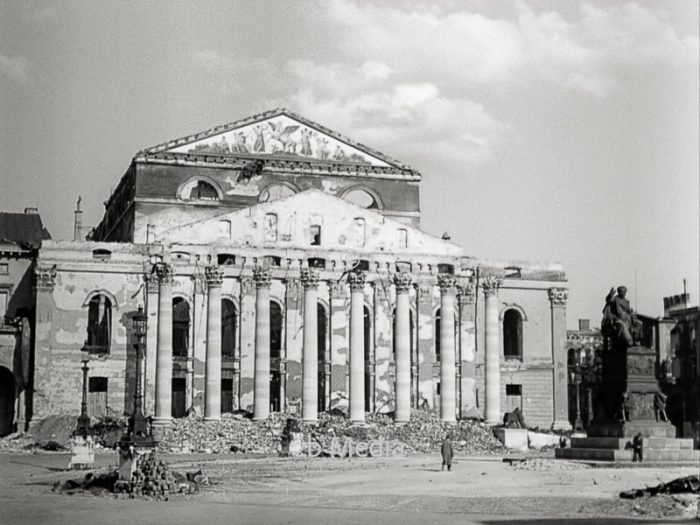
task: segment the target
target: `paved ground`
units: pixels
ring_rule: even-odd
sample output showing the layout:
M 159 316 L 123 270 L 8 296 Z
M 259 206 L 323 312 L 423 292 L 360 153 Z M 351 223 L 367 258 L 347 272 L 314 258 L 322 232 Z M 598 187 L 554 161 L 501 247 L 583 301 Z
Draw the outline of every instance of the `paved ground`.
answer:
M 588 468 L 575 464 L 544 459 L 513 467 L 502 462 L 500 458 L 459 458 L 452 472 L 440 472 L 438 456 L 380 459 L 283 459 L 271 458 L 241 459 L 235 456 L 167 456 L 167 460 L 174 469 L 182 471 L 201 469 L 213 480 L 212 486 L 196 495 L 176 498 L 168 502 L 117 499 L 110 496 L 68 495 L 52 492 L 53 483 L 82 475 L 64 471 L 69 457 L 58 454 L 40 455 L 0 455 L 0 524 L 23 524 L 128 523 L 209 524 L 290 524 L 329 523 L 336 525 L 363 523 L 379 524 L 474 523 L 653 523 L 670 520 L 682 523 L 697 523 L 698 498 L 659 497 L 645 500 L 620 500 L 617 496 L 620 491 L 652 485 L 697 472 L 696 468 Z M 117 460 L 112 454 L 99 457 L 98 463 L 105 468 Z

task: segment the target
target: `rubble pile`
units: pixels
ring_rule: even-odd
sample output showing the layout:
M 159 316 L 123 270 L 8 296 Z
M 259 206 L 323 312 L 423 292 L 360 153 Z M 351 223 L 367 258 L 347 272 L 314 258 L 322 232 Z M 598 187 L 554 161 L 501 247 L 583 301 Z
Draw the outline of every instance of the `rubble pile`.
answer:
M 455 426 L 442 423 L 437 415 L 421 410 L 413 410 L 410 422 L 400 425 L 395 424 L 390 416 L 370 413 L 365 426 L 353 426 L 347 418 L 341 415 L 319 414 L 319 423 L 309 424 L 299 421 L 295 425 L 301 434 L 310 436 L 327 447 L 333 438 L 349 437 L 355 440 L 381 440 L 402 442 L 410 452 L 424 453 L 438 450 L 443 437 L 448 433 L 452 436 L 455 452 L 467 455 L 503 453 L 504 447 L 483 424 L 467 420 L 459 421 Z M 193 415 L 174 421 L 172 428 L 165 433 L 159 444 L 160 451 L 175 453 L 220 453 L 233 452 L 270 454 L 278 452 L 287 421 L 291 416 L 282 413 L 272 415 L 264 421 L 253 421 L 241 415 L 223 414 L 221 421 L 207 422 Z
M 700 478 L 697 474 L 684 477 L 677 478 L 667 483 L 661 483 L 656 486 L 643 489 L 637 489 L 621 492 L 620 497 L 624 499 L 634 499 L 646 496 L 655 496 L 659 494 L 700 494 Z
M 512 468 L 519 470 L 542 471 L 559 471 L 578 470 L 590 468 L 590 466 L 585 464 L 572 462 L 565 462 L 547 458 L 530 458 L 522 461 L 512 462 L 511 464 Z
M 33 438 L 30 434 L 22 432 L 16 432 L 18 433 L 11 434 L 0 439 L 0 453 L 19 453 L 17 452 L 31 453 L 35 443 Z
M 255 422 L 241 415 L 223 414 L 220 421 L 205 421 L 201 418 L 194 415 L 174 420 L 172 426 L 161 438 L 159 444 L 159 451 L 174 453 L 217 453 L 236 452 L 260 454 L 277 452 L 281 434 L 288 415 L 275 413 L 271 415 L 267 420 Z

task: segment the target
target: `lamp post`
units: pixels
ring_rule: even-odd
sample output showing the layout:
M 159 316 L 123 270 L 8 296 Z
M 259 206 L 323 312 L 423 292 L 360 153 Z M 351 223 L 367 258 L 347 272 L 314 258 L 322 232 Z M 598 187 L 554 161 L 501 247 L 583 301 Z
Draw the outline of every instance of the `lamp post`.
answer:
M 143 313 L 143 308 L 139 306 L 137 313 L 132 316 L 132 327 L 135 340 L 134 347 L 136 351 L 136 376 L 134 402 L 132 414 L 129 420 L 129 424 L 126 436 L 122 441 L 135 445 L 146 446 L 155 446 L 155 442 L 151 434 L 148 421 L 143 412 L 143 403 L 142 364 L 147 326 L 147 315 Z
M 90 433 L 90 418 L 87 412 L 87 401 L 88 379 L 88 373 L 89 369 L 88 364 L 88 359 L 82 360 L 83 366 L 82 365 L 83 376 L 81 410 L 81 412 L 77 422 L 77 426 L 74 434 L 86 438 Z

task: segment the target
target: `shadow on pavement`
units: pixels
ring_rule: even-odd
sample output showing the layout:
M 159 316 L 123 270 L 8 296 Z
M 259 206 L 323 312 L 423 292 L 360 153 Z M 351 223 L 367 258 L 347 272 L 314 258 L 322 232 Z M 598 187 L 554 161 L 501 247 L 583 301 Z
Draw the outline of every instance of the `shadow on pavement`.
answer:
M 591 523 L 607 525 L 649 524 L 655 522 L 648 519 L 618 518 L 600 519 L 602 518 L 581 517 L 583 518 L 547 518 L 525 519 L 501 519 L 480 521 L 479 523 L 486 525 L 526 525 L 549 524 L 556 524 L 558 525 Z M 697 525 L 698 520 L 693 518 L 688 519 L 665 519 L 661 520 L 664 524 L 685 525 Z

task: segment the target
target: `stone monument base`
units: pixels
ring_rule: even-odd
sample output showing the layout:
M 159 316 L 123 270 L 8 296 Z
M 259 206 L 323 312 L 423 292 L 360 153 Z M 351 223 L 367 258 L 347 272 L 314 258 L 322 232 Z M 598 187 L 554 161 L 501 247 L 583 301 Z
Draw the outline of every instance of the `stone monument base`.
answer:
M 497 434 L 498 438 L 506 448 L 513 450 L 525 451 L 528 450 L 528 429 L 508 428 L 503 428 L 505 427 L 497 429 Z
M 618 437 L 622 438 L 626 437 L 630 439 L 639 433 L 644 437 L 651 437 L 676 438 L 676 428 L 668 422 L 651 420 L 634 420 L 636 421 L 616 422 L 594 422 L 588 427 L 587 431 L 588 437 Z
M 555 450 L 555 457 L 559 459 L 567 459 L 597 461 L 632 462 L 633 456 L 633 450 L 627 445 L 631 443 L 631 437 L 589 437 L 587 438 L 571 438 L 571 448 L 561 448 Z M 642 447 L 643 463 L 666 462 L 681 462 L 696 465 L 700 462 L 700 450 L 693 450 L 693 440 L 663 437 L 645 437 L 642 441 Z
M 92 469 L 95 465 L 95 447 L 94 442 L 91 437 L 84 438 L 77 436 L 72 440 L 71 451 L 71 459 L 68 468 L 71 469 Z

